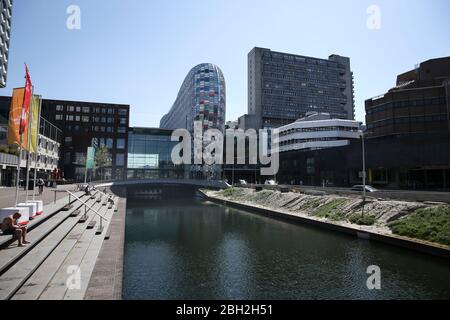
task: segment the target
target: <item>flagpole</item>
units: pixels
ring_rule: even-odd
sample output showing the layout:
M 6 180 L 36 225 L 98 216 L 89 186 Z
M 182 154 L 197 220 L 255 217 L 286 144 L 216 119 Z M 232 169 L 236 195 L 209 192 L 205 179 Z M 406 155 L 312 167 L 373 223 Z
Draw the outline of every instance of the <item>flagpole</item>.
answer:
M 30 106 L 28 118 L 28 135 L 27 148 L 26 175 L 26 183 L 25 181 L 26 195 L 25 202 L 29 201 L 28 200 L 29 190 L 29 182 L 30 168 L 31 148 L 30 149 L 31 143 L 31 135 L 32 123 L 33 121 L 32 116 L 33 112 L 31 107 L 35 108 L 34 107 L 34 87 L 32 87 L 31 99 L 32 103 L 30 103 Z
M 19 189 L 20 171 L 20 166 L 22 158 L 22 134 L 20 134 L 20 138 L 19 151 L 17 168 L 16 187 L 15 201 L 15 205 L 16 207 L 18 203 L 19 193 Z M 22 115 L 21 118 L 22 120 Z
M 40 124 L 41 112 L 42 102 L 42 98 L 43 97 L 39 96 L 39 108 L 37 126 L 37 141 L 35 157 L 35 165 L 34 176 L 33 195 L 33 200 L 35 200 L 36 189 L 37 173 L 37 159 L 39 155 L 39 138 Z
M 19 127 L 20 142 L 19 147 L 19 152 L 17 168 L 17 174 L 15 202 L 15 206 L 17 206 L 19 197 L 20 173 L 20 167 L 22 159 L 22 153 L 23 149 L 22 145 L 23 139 L 22 121 L 24 120 L 24 115 L 27 116 L 24 112 L 25 102 L 27 98 L 27 90 L 30 86 L 31 87 L 31 91 L 33 91 L 33 87 L 29 76 L 27 65 L 25 64 L 26 75 L 25 76 L 25 84 L 24 95 L 21 110 L 20 122 Z

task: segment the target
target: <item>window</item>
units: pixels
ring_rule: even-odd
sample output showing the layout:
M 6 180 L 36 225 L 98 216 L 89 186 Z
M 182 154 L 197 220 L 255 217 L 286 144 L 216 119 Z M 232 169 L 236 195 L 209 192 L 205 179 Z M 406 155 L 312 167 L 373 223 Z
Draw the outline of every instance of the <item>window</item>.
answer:
M 79 106 L 76 107 L 76 112 L 81 112 L 81 107 Z
M 71 164 L 71 154 L 70 152 L 66 152 L 64 158 L 64 163 L 67 165 Z
M 90 107 L 83 107 L 82 110 L 83 113 L 90 113 Z
M 55 120 L 59 121 L 63 120 L 63 115 L 59 114 L 58 113 L 55 117 Z
M 83 116 L 82 118 L 82 122 L 89 122 L 90 117 L 88 116 Z
M 80 120 L 80 116 L 75 116 L 75 121 L 79 122 Z
M 71 136 L 67 136 L 66 138 L 65 136 L 65 143 L 67 144 L 71 144 L 72 142 L 72 137 Z
M 80 152 L 76 152 L 75 155 L 75 162 L 80 165 L 84 165 L 86 162 L 86 153 Z
M 74 116 L 72 115 L 66 115 L 66 121 L 73 121 L 74 120 Z
M 120 118 L 120 124 L 122 125 L 126 125 L 127 123 L 127 118 Z
M 119 153 L 117 154 L 116 155 L 116 166 L 124 166 L 125 164 L 125 157 L 123 153 Z
M 56 111 L 63 111 L 64 110 L 64 106 L 62 105 L 57 105 L 56 107 Z
M 126 116 L 127 114 L 127 109 L 119 109 L 118 112 L 118 114 L 122 116 Z
M 119 149 L 125 149 L 125 139 L 117 139 L 117 144 L 116 148 Z
M 74 106 L 68 106 L 68 111 L 70 112 L 74 112 L 75 109 Z
M 106 146 L 108 149 L 112 149 L 113 147 L 113 139 L 109 138 L 106 140 Z
M 119 127 L 117 131 L 119 133 L 126 133 L 126 127 Z

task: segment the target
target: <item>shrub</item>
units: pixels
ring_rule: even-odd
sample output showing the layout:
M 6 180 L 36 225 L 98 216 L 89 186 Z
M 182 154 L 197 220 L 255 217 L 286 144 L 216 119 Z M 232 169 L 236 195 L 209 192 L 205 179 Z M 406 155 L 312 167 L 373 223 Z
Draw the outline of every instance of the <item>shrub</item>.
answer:
M 233 198 L 234 197 L 239 193 L 237 188 L 231 187 L 233 188 L 229 188 L 222 191 L 222 195 L 225 197 Z
M 345 215 L 345 214 L 341 209 L 341 208 L 347 201 L 347 199 L 335 199 L 319 207 L 318 208 L 318 209 L 314 211 L 313 215 L 316 216 L 326 218 L 333 220 L 342 220 Z
M 438 206 L 440 207 L 422 208 L 417 210 L 412 214 L 395 221 L 388 225 L 394 234 L 443 244 L 450 245 L 450 206 Z
M 374 216 L 370 215 L 366 215 L 354 214 L 349 219 L 350 222 L 354 224 L 366 226 L 370 226 L 374 224 L 376 222 L 376 218 Z

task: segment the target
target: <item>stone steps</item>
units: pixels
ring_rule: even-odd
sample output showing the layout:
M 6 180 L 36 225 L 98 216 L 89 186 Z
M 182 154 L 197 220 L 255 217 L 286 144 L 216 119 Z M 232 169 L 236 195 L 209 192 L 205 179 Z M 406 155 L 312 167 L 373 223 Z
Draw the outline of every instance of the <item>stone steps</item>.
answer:
M 59 199 L 55 202 L 50 203 L 45 205 L 44 214 L 35 218 L 29 222 L 27 226 L 29 231 L 33 230 L 35 228 L 44 222 L 51 217 L 56 213 L 62 210 L 69 202 L 67 197 Z M 2 248 L 10 244 L 14 241 L 13 236 L 9 236 L 2 235 L 0 238 L 0 247 Z M 74 194 L 82 199 L 86 199 L 83 192 L 77 192 Z M 70 203 L 74 203 L 76 200 L 72 198 Z
M 54 275 L 40 295 L 39 299 L 44 300 L 83 299 L 94 266 L 104 240 L 105 229 L 100 235 L 96 235 L 96 228 L 90 229 L 85 227 L 84 231 L 58 268 Z M 75 267 L 79 268 L 81 279 L 81 288 L 69 290 L 67 286 L 67 282 L 69 277 L 68 271 L 70 267 Z M 99 213 L 104 215 L 107 219 L 111 218 L 113 211 L 106 208 L 100 205 Z M 92 221 L 96 221 L 96 225 L 100 225 L 100 218 L 96 214 L 91 220 L 85 222 L 86 227 Z M 104 229 L 108 227 L 108 222 L 103 222 Z
M 63 212 L 63 215 L 60 211 L 56 216 L 60 219 L 66 218 L 64 220 L 51 230 L 46 229 L 47 235 L 38 243 L 34 243 L 29 252 L 19 260 L 15 262 L 9 269 L 0 276 L 0 300 L 10 299 L 49 256 L 58 246 L 61 242 L 74 227 L 78 222 L 78 218 L 70 218 L 70 213 Z M 40 229 L 46 225 L 43 225 Z
M 61 265 L 78 241 L 86 229 L 88 223 L 95 217 L 92 213 L 88 216 L 88 220 L 84 223 L 77 223 L 67 236 L 64 238 L 58 246 L 23 285 L 11 299 L 14 300 L 37 300 L 46 287 L 58 270 Z M 99 207 L 94 207 L 94 209 L 99 209 Z
M 28 230 L 27 239 L 33 244 L 23 247 L 18 247 L 16 243 L 10 245 L 6 248 L 0 250 L 0 275 L 7 271 L 9 268 L 28 252 L 33 249 L 36 245 L 56 228 L 73 212 L 81 206 L 81 202 L 77 201 L 72 209 L 66 212 L 59 211 L 51 212 L 46 206 L 45 210 L 50 213 L 37 220 L 33 220 L 30 224 Z M 60 210 L 68 202 L 64 198 L 61 204 L 60 202 L 55 208 Z
M 0 299 L 10 299 L 19 289 L 51 254 L 57 248 L 61 242 L 78 223 L 78 218 L 70 218 L 71 213 L 78 205 L 67 212 L 61 212 L 57 214 L 49 220 L 49 224 L 46 223 L 36 230 L 30 233 L 30 241 L 33 241 L 33 237 L 44 236 L 41 240 L 33 243 L 26 255 L 16 262 L 5 272 L 0 277 Z M 12 253 L 21 248 L 10 248 Z

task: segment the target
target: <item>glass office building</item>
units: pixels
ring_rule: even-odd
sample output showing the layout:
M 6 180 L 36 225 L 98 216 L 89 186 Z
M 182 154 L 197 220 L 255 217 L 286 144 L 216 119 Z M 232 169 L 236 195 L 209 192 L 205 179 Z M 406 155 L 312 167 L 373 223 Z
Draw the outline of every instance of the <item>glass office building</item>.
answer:
M 198 65 L 190 70 L 182 85 L 175 102 L 171 109 L 160 121 L 160 128 L 169 129 L 179 129 L 183 128 L 193 132 L 194 121 L 202 121 L 204 130 L 214 128 L 223 131 L 225 123 L 226 101 L 226 92 L 224 76 L 220 68 L 213 64 L 207 63 Z
M 172 142 L 171 139 L 172 130 L 153 128 L 130 128 L 128 135 L 128 154 L 127 179 L 179 179 L 184 178 L 184 166 L 175 166 L 171 160 L 171 152 L 173 148 L 178 142 Z

